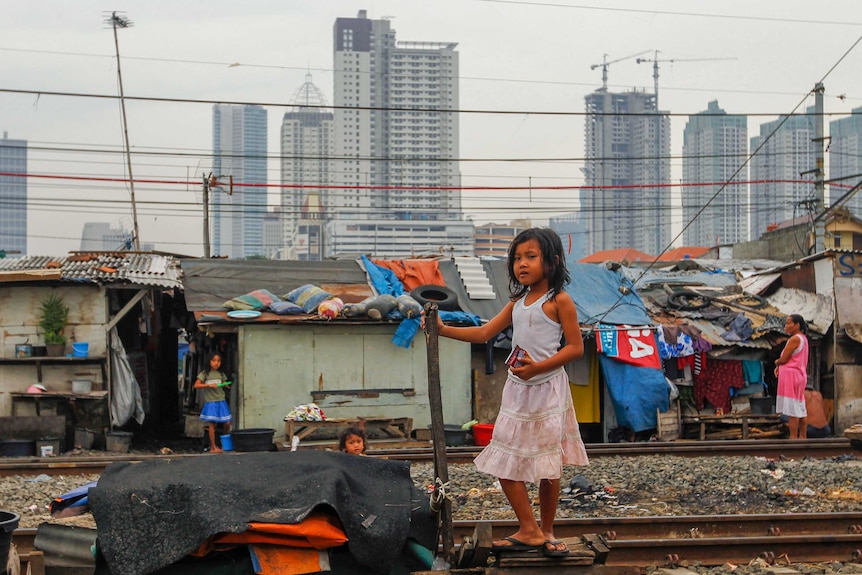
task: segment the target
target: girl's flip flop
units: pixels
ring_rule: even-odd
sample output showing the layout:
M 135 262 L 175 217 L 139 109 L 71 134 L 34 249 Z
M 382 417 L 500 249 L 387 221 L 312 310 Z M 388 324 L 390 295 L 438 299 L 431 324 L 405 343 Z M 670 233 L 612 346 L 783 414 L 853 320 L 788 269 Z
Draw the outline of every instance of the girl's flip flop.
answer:
M 565 557 L 569 555 L 569 549 L 564 541 L 558 539 L 554 540 L 546 540 L 542 546 L 541 546 L 543 554 L 548 557 Z M 556 549 L 560 545 L 566 546 L 562 549 Z

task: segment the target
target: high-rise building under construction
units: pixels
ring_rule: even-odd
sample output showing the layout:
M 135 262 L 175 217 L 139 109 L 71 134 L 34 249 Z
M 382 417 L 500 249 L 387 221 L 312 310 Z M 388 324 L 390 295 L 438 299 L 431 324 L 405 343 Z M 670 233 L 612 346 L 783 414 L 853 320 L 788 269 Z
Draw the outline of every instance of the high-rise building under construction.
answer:
M 612 93 L 603 88 L 586 96 L 585 141 L 585 186 L 580 193 L 581 220 L 586 227 L 586 250 L 588 254 L 599 251 L 629 247 L 651 254 L 658 254 L 668 246 L 670 239 L 671 208 L 670 175 L 670 122 L 667 113 L 657 111 L 655 95 L 639 91 Z

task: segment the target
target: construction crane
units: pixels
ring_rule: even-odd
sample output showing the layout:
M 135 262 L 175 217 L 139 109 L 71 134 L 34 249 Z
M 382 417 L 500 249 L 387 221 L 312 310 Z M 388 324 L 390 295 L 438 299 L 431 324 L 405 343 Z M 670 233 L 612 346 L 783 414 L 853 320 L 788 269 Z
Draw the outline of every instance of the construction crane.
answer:
M 659 62 L 671 63 L 678 62 L 692 62 L 717 61 L 738 60 L 734 57 L 726 58 L 693 58 L 671 59 L 658 59 L 659 50 L 654 50 L 654 58 L 637 58 L 636 63 L 653 62 L 653 73 L 656 111 L 659 110 L 658 98 L 659 66 Z
M 624 57 L 613 60 L 609 62 L 607 60 L 608 54 L 604 54 L 603 62 L 599 64 L 594 64 L 590 66 L 591 70 L 601 67 L 602 69 L 602 76 L 603 90 L 607 90 L 607 74 L 608 66 L 615 63 L 633 58 L 650 52 L 650 50 L 646 50 L 641 52 Z

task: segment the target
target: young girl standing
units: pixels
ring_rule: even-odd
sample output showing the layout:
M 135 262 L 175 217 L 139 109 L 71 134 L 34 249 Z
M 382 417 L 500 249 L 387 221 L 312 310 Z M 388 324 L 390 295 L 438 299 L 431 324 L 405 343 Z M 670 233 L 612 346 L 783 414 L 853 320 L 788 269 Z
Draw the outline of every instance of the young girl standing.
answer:
M 439 335 L 472 343 L 484 343 L 511 325 L 513 329 L 512 346 L 526 351 L 517 367 L 510 367 L 490 444 L 474 459 L 477 468 L 498 478 L 519 522 L 519 529 L 509 537 L 494 542 L 492 548 L 495 552 L 540 549 L 546 556 L 561 557 L 569 553 L 565 543 L 555 537 L 553 526 L 558 502 L 563 465 L 589 465 L 586 451 L 581 439 L 564 366 L 583 355 L 584 349 L 574 302 L 563 289 L 569 278 L 560 237 L 550 229 L 532 228 L 522 232 L 513 240 L 508 252 L 508 267 L 511 295 L 510 301 L 496 317 L 480 327 L 457 327 L 444 325 L 438 318 Z M 526 482 L 539 483 L 540 521 L 534 517 Z
M 207 423 L 208 433 L 210 444 L 210 452 L 219 453 L 224 451 L 216 445 L 215 436 L 217 423 L 224 423 L 224 434 L 230 433 L 231 414 L 225 398 L 224 385 L 227 381 L 225 374 L 220 370 L 222 359 L 220 353 L 213 353 L 209 360 L 209 370 L 204 370 L 199 373 L 194 384 L 194 389 L 203 389 L 204 405 L 199 418 Z

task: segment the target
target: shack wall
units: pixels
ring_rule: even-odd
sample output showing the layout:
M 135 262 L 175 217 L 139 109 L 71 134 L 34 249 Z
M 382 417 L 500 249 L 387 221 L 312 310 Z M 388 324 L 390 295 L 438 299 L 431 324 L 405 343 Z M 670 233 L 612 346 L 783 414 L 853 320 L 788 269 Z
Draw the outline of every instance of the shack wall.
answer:
M 41 301 L 53 293 L 61 297 L 70 309 L 67 326 L 63 333 L 67 336 L 66 353 L 72 353 L 72 342 L 89 342 L 89 356 L 100 357 L 105 355 L 107 342 L 105 327 L 107 320 L 107 307 L 104 287 L 94 285 L 65 285 L 56 287 L 6 284 L 0 290 L 0 358 L 14 358 L 16 344 L 44 345 L 43 340 L 37 326 Z M 10 393 L 24 393 L 30 385 L 37 383 L 36 365 L 17 365 L 1 364 L 0 369 L 0 415 L 10 416 L 12 411 Z M 100 368 L 96 365 L 54 366 L 42 366 L 42 384 L 50 391 L 71 392 L 71 381 L 75 376 L 94 380 L 96 390 L 102 385 Z
M 425 340 L 420 331 L 407 350 L 390 343 L 397 325 L 379 324 L 304 323 L 290 325 L 243 325 L 239 331 L 239 371 L 240 377 L 237 428 L 275 428 L 277 438 L 284 439 L 284 417 L 294 406 L 314 402 L 330 417 L 341 418 L 369 417 L 412 418 L 414 428 L 425 427 L 431 424 L 427 379 L 427 356 Z M 439 344 L 441 391 L 445 423 L 459 423 L 471 420 L 470 344 L 441 337 Z

